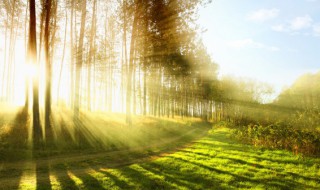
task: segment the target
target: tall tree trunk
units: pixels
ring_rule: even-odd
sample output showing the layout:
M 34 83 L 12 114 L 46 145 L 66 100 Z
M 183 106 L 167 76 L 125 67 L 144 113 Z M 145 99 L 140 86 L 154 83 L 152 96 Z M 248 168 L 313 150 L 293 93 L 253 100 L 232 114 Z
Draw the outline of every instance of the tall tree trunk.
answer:
M 125 87 L 125 80 L 124 76 L 128 74 L 127 63 L 128 62 L 127 57 L 127 0 L 123 0 L 123 17 L 124 21 L 123 28 L 123 43 L 124 59 L 124 63 L 122 65 L 122 80 L 121 85 L 122 93 L 121 91 L 122 97 L 121 96 L 122 109 L 125 104 L 124 103 L 125 95 L 124 91 Z
M 40 124 L 39 104 L 38 85 L 38 75 L 36 75 L 33 79 L 33 143 L 34 149 L 39 149 L 42 135 L 42 132 Z M 36 17 L 35 0 L 30 0 L 29 6 L 30 5 L 29 11 L 30 9 L 29 33 L 28 50 L 28 58 L 29 62 L 33 64 L 37 67 L 38 67 L 37 60 L 37 52 L 36 31 Z
M 108 48 L 107 49 L 108 43 L 107 37 L 108 27 L 108 20 L 106 17 L 105 21 L 104 34 L 104 42 L 105 46 L 104 55 L 104 59 L 107 61 L 109 57 Z M 108 95 L 108 90 L 109 90 L 108 86 L 107 77 L 102 77 L 101 84 L 104 83 L 105 88 L 104 93 L 104 110 L 108 110 L 108 100 L 109 102 Z M 108 73 L 108 64 L 104 64 L 104 73 Z
M 73 28 L 74 22 L 73 24 L 74 10 L 74 1 L 71 1 L 71 9 L 70 30 L 70 88 L 70 105 L 72 109 L 74 106 L 74 81 L 74 47 L 73 39 L 74 33 Z
M 27 0 L 26 10 L 25 17 L 25 24 L 24 29 L 25 29 L 24 34 L 24 38 L 25 54 L 25 60 L 26 58 L 25 62 L 27 63 L 27 28 L 28 12 L 29 0 Z M 25 109 L 27 110 L 29 107 L 29 76 L 26 76 L 25 81 Z
M 4 44 L 5 42 L 4 55 L 4 62 L 3 60 L 4 66 L 3 70 L 2 85 L 2 93 L 3 97 L 6 97 L 7 96 L 5 92 L 5 79 L 7 78 L 6 75 L 7 71 L 6 73 L 7 59 L 7 39 L 8 27 L 9 17 L 7 12 L 6 16 L 5 37 Z
M 139 109 L 141 115 L 143 112 L 142 97 L 143 99 L 142 92 L 141 77 L 141 73 L 142 67 L 141 69 L 142 65 L 140 63 L 139 67 L 138 78 L 138 87 L 137 87 L 139 91 L 138 90 L 139 96 Z
M 108 106 L 110 111 L 112 112 L 112 107 L 113 91 L 113 54 L 112 56 L 113 52 L 113 44 L 112 42 L 110 43 L 109 56 L 108 60 L 109 64 L 109 77 L 108 75 L 109 81 L 108 79 L 109 85 L 109 96 L 108 98 L 109 102 Z M 111 38 L 109 39 L 114 39 L 113 31 L 111 30 L 110 29 L 111 34 Z M 111 28 L 111 27 L 112 26 L 108 27 Z
M 37 59 L 40 63 L 41 59 L 41 55 L 43 40 L 43 33 L 44 27 L 43 27 L 45 20 L 45 11 L 42 11 L 40 15 L 40 36 L 38 49 L 39 53 L 38 51 L 38 57 Z M 42 7 L 45 7 L 45 0 L 42 0 L 41 3 Z
M 67 8 L 65 8 L 65 27 L 64 38 L 63 49 L 61 62 L 59 72 L 58 84 L 57 91 L 57 102 L 59 102 L 60 88 L 62 74 L 64 62 L 65 55 L 66 43 L 67 29 L 68 21 L 68 17 Z M 73 48 L 71 47 L 70 47 L 71 49 Z M 71 55 L 70 55 L 71 57 L 73 56 Z M 72 29 L 72 26 L 71 27 Z M 72 36 L 72 33 L 71 34 Z
M 90 36 L 90 42 L 89 40 L 90 45 L 89 52 L 87 70 L 88 74 L 87 83 L 88 90 L 87 91 L 87 108 L 90 112 L 91 108 L 91 83 L 92 66 L 91 68 L 92 62 L 92 58 L 95 50 L 94 49 L 95 33 L 96 28 L 95 24 L 96 20 L 96 8 L 97 0 L 94 0 L 93 3 L 93 7 L 92 20 Z
M 15 58 L 15 52 L 16 52 L 15 50 L 18 33 L 18 29 L 20 28 L 16 27 L 14 33 L 12 47 L 11 53 L 12 51 L 10 63 L 11 67 L 11 80 L 10 87 L 11 85 L 10 92 L 10 96 L 12 99 L 10 100 L 14 101 L 14 97 L 15 93 L 14 95 L 15 73 L 15 65 L 16 67 Z M 17 23 L 19 23 L 20 16 L 18 14 L 18 18 Z
M 86 0 L 83 0 L 82 3 L 81 8 L 82 6 L 81 24 L 80 28 L 79 45 L 77 50 L 76 63 L 76 71 L 75 86 L 75 90 L 74 109 L 74 118 L 77 123 L 79 118 L 80 100 L 80 89 L 81 71 L 83 59 L 83 45 L 85 28 L 86 12 Z
M 53 22 L 52 26 L 50 25 L 51 34 L 50 47 L 50 60 L 51 64 L 53 62 L 53 58 L 55 53 L 55 40 L 56 34 L 55 36 L 57 29 L 57 17 L 58 5 L 58 1 L 60 0 L 51 0 L 52 4 L 51 5 L 51 12 L 50 16 L 52 21 L 51 20 L 51 24 Z
M 147 112 L 147 72 L 146 65 L 144 65 L 144 71 L 143 80 L 144 86 L 143 84 L 144 88 L 143 93 L 144 93 L 143 98 L 143 115 L 146 116 Z M 145 57 L 144 59 L 146 59 Z
M 10 31 L 9 51 L 9 56 L 7 72 L 8 73 L 7 82 L 7 86 L 6 90 L 7 94 L 7 101 L 12 101 L 13 94 L 11 94 L 11 89 L 13 88 L 12 83 L 13 77 L 12 73 L 13 69 L 14 47 L 15 42 L 14 37 L 14 27 L 15 23 L 14 20 L 16 8 L 16 0 L 13 0 L 12 5 L 11 15 L 11 19 L 10 24 L 11 24 Z
M 129 67 L 127 83 L 126 103 L 126 121 L 129 126 L 132 126 L 131 104 L 132 102 L 132 78 L 134 66 L 133 63 L 134 58 L 135 42 L 136 35 L 137 31 L 138 11 L 137 3 L 136 5 L 132 28 L 132 32 L 130 48 L 130 54 Z
M 133 87 L 132 85 L 133 95 L 133 114 L 136 115 L 136 68 L 135 64 L 136 65 L 135 61 L 133 61 L 133 68 L 132 79 L 132 83 Z M 134 56 L 135 58 L 135 55 Z
M 49 44 L 50 36 L 50 24 L 51 16 L 52 0 L 46 0 L 45 5 L 45 9 L 46 13 L 45 18 L 44 37 L 45 51 L 45 56 L 46 64 L 45 69 L 46 73 L 46 77 L 45 82 L 46 80 L 45 93 L 45 128 L 46 142 L 50 142 L 51 141 L 52 131 L 50 122 L 51 110 L 51 85 L 52 67 L 50 57 L 50 48 Z

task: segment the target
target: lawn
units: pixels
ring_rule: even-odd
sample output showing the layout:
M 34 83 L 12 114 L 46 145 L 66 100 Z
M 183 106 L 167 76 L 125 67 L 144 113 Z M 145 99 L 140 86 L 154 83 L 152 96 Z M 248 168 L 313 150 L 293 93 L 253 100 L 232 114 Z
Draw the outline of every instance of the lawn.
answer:
M 183 129 L 183 134 L 175 127 L 175 137 L 162 138 L 161 143 L 150 141 L 150 144 L 139 147 L 132 147 L 115 150 L 108 150 L 97 152 L 88 152 L 82 151 L 77 154 L 73 152 L 68 155 L 59 155 L 46 158 L 41 157 L 36 160 L 32 160 L 9 162 L 0 162 L 0 189 L 103 189 L 320 189 L 320 159 L 295 155 L 288 151 L 264 149 L 238 143 L 230 137 L 231 133 L 230 129 L 224 128 L 217 128 L 208 132 L 208 127 L 181 122 L 179 128 L 188 125 L 188 130 Z M 168 120 L 157 120 L 158 122 L 168 124 Z M 168 130 L 165 126 L 162 130 Z

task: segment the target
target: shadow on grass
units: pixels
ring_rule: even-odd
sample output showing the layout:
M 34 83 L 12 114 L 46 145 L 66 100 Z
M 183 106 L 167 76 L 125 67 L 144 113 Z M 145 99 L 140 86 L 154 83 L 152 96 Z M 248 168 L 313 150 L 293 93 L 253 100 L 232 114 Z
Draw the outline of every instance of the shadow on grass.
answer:
M 80 189 L 88 189 L 99 190 L 104 189 L 104 188 L 98 179 L 94 177 L 84 170 L 85 171 L 79 170 L 76 167 L 73 171 L 73 169 L 70 170 L 75 177 L 79 179 L 79 182 L 78 187 L 80 187 Z
M 14 119 L 7 124 L 7 129 L 1 128 L 0 129 L 1 130 L 5 131 L 0 138 L 0 160 L 7 161 L 13 161 L 26 159 L 28 155 L 26 149 L 27 151 L 28 145 L 28 133 L 30 125 L 28 112 L 24 109 L 20 109 L 22 110 L 18 110 L 16 115 Z
M 319 183 L 319 179 L 285 169 L 286 164 L 296 165 L 300 164 L 304 167 L 308 167 L 309 162 L 291 159 L 289 154 L 275 150 L 261 150 L 247 145 L 243 145 L 227 137 L 230 133 L 223 131 L 216 132 L 200 140 L 193 141 L 204 134 L 198 128 L 187 134 L 180 134 L 179 138 L 168 139 L 172 141 L 158 143 L 152 146 L 135 149 L 126 149 L 115 151 L 106 151 L 95 154 L 88 154 L 87 150 L 101 148 L 102 142 L 91 129 L 85 128 L 83 122 L 78 125 L 79 136 L 75 137 L 75 129 L 67 126 L 67 122 L 61 122 L 59 139 L 64 140 L 66 147 L 69 143 L 70 151 L 80 151 L 80 154 L 57 157 L 41 157 L 33 161 L 36 165 L 35 175 L 36 179 L 35 188 L 40 189 L 153 189 L 220 189 L 241 188 L 290 189 L 294 188 L 301 189 L 316 189 L 312 183 Z M 0 169 L 0 183 L 8 178 L 12 181 L 8 185 L 1 183 L 0 189 L 18 189 L 23 169 L 23 162 L 18 169 L 10 168 L 5 164 Z M 181 150 L 181 146 L 192 142 L 196 142 L 190 146 Z M 77 148 L 76 137 L 81 140 L 81 146 Z M 56 179 L 56 184 L 52 179 L 53 175 Z M 266 157 L 274 153 L 274 157 Z M 161 157 L 163 158 L 154 160 L 152 159 Z
M 193 175 L 196 173 L 191 172 L 187 172 L 182 175 L 182 172 L 178 169 L 180 168 L 173 168 L 169 166 L 171 165 L 163 165 L 152 162 L 150 163 L 143 164 L 143 167 L 148 170 L 159 175 L 165 176 L 165 180 L 172 183 L 176 184 L 179 188 L 196 189 L 200 189 L 198 188 L 204 189 L 208 188 L 213 189 L 223 189 L 220 185 L 218 180 L 214 179 L 209 179 L 203 176 L 197 175 Z
M 108 170 L 102 170 L 100 167 L 98 171 L 102 173 L 106 177 L 110 179 L 112 185 L 113 185 L 120 188 L 121 189 L 130 189 L 133 187 L 129 185 L 125 180 L 121 179 L 118 177 L 109 172 L 106 171 Z
M 40 165 L 37 161 L 36 164 L 36 189 L 39 190 L 51 190 L 50 173 L 49 164 L 47 160 L 44 160 Z
M 17 189 L 19 189 L 20 181 L 22 174 L 22 169 L 24 168 L 16 168 L 3 164 L 0 168 L 0 190 Z
M 26 109 L 18 110 L 16 115 L 12 121 L 8 123 L 9 127 L 7 133 L 0 137 L 1 142 L 0 153 L 0 189 L 18 189 L 20 184 L 20 179 L 21 179 L 24 167 L 24 161 L 20 160 L 30 159 L 30 152 L 26 150 L 28 143 L 28 139 L 29 117 Z M 18 168 L 11 164 L 6 162 L 11 162 L 13 161 L 21 161 Z M 4 128 L 0 130 L 5 130 Z
M 53 167 L 52 172 L 57 178 L 57 179 L 60 183 L 60 188 L 62 189 L 75 190 L 79 189 L 76 184 L 75 181 L 73 181 L 68 173 L 68 169 L 65 164 L 61 163 L 62 164 L 57 164 Z

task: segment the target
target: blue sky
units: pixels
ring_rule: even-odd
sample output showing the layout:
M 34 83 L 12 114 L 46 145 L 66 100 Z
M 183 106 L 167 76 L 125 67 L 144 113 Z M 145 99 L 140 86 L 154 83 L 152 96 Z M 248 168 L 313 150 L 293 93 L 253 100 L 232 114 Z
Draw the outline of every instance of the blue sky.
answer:
M 223 0 L 213 0 L 212 3 L 200 9 L 199 23 L 202 28 L 208 30 L 202 36 L 204 43 L 213 59 L 220 67 L 219 72 L 221 76 L 228 75 L 250 78 L 273 85 L 278 93 L 284 86 L 289 86 L 301 75 L 308 72 L 314 73 L 320 70 L 320 0 Z

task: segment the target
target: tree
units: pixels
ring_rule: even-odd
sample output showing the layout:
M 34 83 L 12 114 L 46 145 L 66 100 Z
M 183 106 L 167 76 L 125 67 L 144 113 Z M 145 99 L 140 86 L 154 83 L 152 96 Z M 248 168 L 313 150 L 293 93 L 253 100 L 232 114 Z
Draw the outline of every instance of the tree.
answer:
M 36 149 L 40 148 L 40 144 L 42 139 L 42 132 L 40 122 L 39 104 L 38 79 L 38 75 L 35 75 L 33 79 L 33 145 L 35 149 Z M 35 65 L 35 67 L 38 67 L 37 58 L 37 52 L 36 31 L 36 15 L 35 0 L 30 0 L 29 4 L 30 8 L 29 9 L 30 13 L 29 28 L 28 52 L 28 59 L 30 63 Z
M 84 34 L 85 30 L 86 12 L 86 0 L 83 0 L 81 4 L 81 23 L 80 30 L 79 43 L 77 52 L 76 57 L 76 69 L 75 86 L 75 90 L 74 109 L 74 113 L 75 125 L 78 125 L 79 123 L 80 95 L 80 88 L 81 72 L 83 61 L 83 52 Z
M 129 125 L 130 127 L 132 124 L 132 119 L 131 112 L 132 106 L 131 108 L 132 100 L 132 78 L 134 65 L 133 64 L 134 58 L 135 42 L 137 35 L 137 28 L 138 18 L 139 12 L 138 14 L 139 8 L 139 0 L 136 0 L 135 6 L 135 10 L 133 22 L 132 27 L 132 32 L 130 46 L 130 53 L 129 64 L 128 77 L 127 84 L 126 103 L 126 121 Z
M 27 45 L 27 22 L 28 12 L 29 0 L 27 0 L 26 11 L 25 15 L 25 19 L 24 36 L 24 43 L 25 49 L 26 61 L 27 63 L 27 48 L 28 50 Z M 27 76 L 25 80 L 26 80 L 25 85 L 26 83 L 25 100 L 25 109 L 27 110 L 29 107 L 29 76 Z
M 51 141 L 52 131 L 50 122 L 51 110 L 51 84 L 52 68 L 50 54 L 50 47 L 49 43 L 50 39 L 50 22 L 51 18 L 52 0 L 46 0 L 45 2 L 45 6 L 43 11 L 45 11 L 45 25 L 44 30 L 45 56 L 46 64 L 45 68 L 46 72 L 46 77 L 45 98 L 45 128 L 46 140 L 47 142 Z
M 87 68 L 88 75 L 87 82 L 87 88 L 88 86 L 87 93 L 87 108 L 90 112 L 91 108 L 91 87 L 92 69 L 92 65 L 95 63 L 92 63 L 93 57 L 95 52 L 94 48 L 94 44 L 96 31 L 96 10 L 97 0 L 94 0 L 93 3 L 93 7 L 92 20 L 91 27 L 90 38 L 89 43 L 90 43 L 88 59 Z

